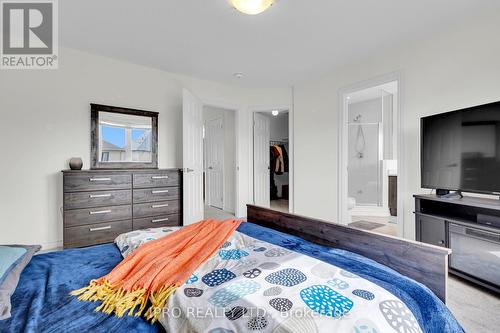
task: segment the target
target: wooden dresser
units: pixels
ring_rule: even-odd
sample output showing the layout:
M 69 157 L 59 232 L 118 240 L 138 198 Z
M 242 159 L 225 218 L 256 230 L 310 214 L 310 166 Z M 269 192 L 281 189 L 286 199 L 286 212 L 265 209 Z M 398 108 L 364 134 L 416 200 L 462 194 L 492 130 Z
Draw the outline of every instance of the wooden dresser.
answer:
M 63 238 L 64 248 L 81 247 L 111 242 L 121 233 L 139 229 L 182 225 L 182 175 L 180 169 L 143 169 L 139 170 L 103 170 L 63 171 L 63 227 L 64 233 Z

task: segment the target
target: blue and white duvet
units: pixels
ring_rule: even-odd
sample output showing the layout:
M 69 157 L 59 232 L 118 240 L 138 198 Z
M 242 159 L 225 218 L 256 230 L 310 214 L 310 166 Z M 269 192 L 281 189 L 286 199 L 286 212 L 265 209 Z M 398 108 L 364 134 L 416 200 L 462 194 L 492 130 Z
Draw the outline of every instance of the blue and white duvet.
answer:
M 317 259 L 249 236 L 240 232 L 235 232 L 222 248 L 197 270 L 186 283 L 171 296 L 160 321 L 168 332 L 208 332 L 212 333 L 249 332 L 299 333 L 328 332 L 347 332 L 364 333 L 387 332 L 416 333 L 422 330 L 415 316 L 402 300 L 387 290 L 347 270 Z M 169 228 L 134 232 L 135 243 L 156 238 L 175 229 Z M 125 235 L 121 240 L 132 238 Z M 135 245 L 129 243 L 127 250 Z

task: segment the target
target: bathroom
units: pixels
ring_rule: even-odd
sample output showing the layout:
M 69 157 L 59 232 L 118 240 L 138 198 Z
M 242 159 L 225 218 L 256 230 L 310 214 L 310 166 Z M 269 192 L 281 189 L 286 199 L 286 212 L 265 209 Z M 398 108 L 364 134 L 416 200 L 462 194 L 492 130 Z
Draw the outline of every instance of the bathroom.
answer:
M 347 128 L 348 156 L 347 164 L 348 172 L 348 198 L 350 226 L 382 233 L 393 235 L 397 234 L 397 140 L 397 86 L 396 81 L 386 84 L 358 91 L 348 96 Z

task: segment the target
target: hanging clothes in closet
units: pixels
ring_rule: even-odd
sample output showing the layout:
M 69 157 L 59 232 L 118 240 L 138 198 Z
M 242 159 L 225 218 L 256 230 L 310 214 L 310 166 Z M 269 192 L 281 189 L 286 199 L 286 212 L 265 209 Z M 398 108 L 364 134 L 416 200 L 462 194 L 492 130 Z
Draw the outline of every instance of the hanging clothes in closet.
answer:
M 284 144 L 274 144 L 271 141 L 270 152 L 270 177 L 270 196 L 271 200 L 278 199 L 278 189 L 276 185 L 274 175 L 280 175 L 284 173 L 289 171 L 289 167 L 288 154 L 286 148 Z

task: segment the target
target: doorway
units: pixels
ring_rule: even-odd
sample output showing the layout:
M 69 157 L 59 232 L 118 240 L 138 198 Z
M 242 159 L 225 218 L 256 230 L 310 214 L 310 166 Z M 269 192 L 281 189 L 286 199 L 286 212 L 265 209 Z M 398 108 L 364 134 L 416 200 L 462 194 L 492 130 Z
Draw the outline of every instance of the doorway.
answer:
M 235 218 L 236 192 L 236 139 L 235 122 L 236 116 L 235 111 L 217 107 L 204 105 L 203 110 L 203 172 L 204 206 L 204 218 L 226 219 Z
M 339 160 L 341 173 L 339 177 L 341 192 L 339 196 L 340 217 L 342 222 L 352 227 L 394 236 L 402 235 L 402 224 L 397 216 L 402 214 L 400 192 L 400 164 L 399 123 L 400 119 L 399 104 L 399 82 L 397 78 L 369 82 L 346 90 L 342 93 L 342 106 L 340 148 L 341 155 Z
M 254 112 L 254 204 L 285 212 L 289 212 L 290 208 L 290 159 L 289 154 L 290 150 L 289 119 L 289 114 L 288 110 L 271 110 L 273 111 Z

